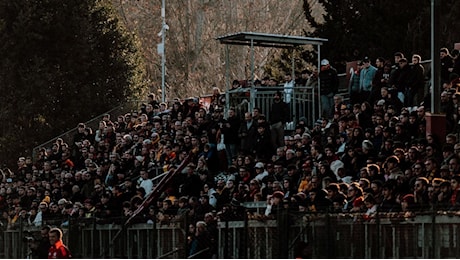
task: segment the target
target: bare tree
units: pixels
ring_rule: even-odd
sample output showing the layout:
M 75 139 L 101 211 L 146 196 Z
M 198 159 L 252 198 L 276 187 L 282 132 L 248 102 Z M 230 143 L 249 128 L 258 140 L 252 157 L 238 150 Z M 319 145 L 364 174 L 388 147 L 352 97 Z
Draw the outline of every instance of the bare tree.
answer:
M 167 33 L 165 46 L 166 54 L 166 73 L 167 99 L 196 95 L 209 94 L 213 85 L 225 90 L 225 48 L 216 40 L 218 36 L 245 31 L 292 35 L 303 35 L 309 28 L 303 13 L 303 0 L 288 1 L 270 0 L 176 0 L 166 2 L 166 22 L 170 28 Z M 151 89 L 154 93 L 160 89 L 161 75 L 161 59 L 156 50 L 158 44 L 162 40 L 157 35 L 161 28 L 161 0 L 149 1 L 112 0 L 122 16 L 128 28 L 141 39 L 145 58 L 148 64 L 149 76 L 152 82 Z M 250 79 L 250 51 L 248 47 L 234 46 L 229 46 L 230 56 L 230 79 Z M 255 77 L 262 77 L 264 73 L 263 69 L 271 57 L 277 57 L 280 51 L 268 48 L 257 48 L 255 54 Z M 318 0 L 310 0 L 314 5 Z

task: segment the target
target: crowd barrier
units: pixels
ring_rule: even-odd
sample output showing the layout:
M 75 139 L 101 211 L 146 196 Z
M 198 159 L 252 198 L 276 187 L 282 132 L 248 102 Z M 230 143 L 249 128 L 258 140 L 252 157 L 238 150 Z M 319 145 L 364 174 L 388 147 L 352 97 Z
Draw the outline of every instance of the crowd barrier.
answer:
M 360 214 L 296 214 L 284 212 L 278 214 L 276 220 L 261 220 L 247 219 L 243 221 L 218 221 L 217 258 L 248 258 L 252 259 L 295 258 L 301 250 L 311 258 L 454 258 L 460 254 L 460 234 L 459 230 L 460 216 L 456 214 L 438 213 L 405 217 L 403 213 L 380 214 L 372 219 L 366 219 Z M 134 224 L 122 230 L 122 234 L 114 240 L 114 236 L 122 227 L 121 225 L 89 223 L 84 225 L 76 223 L 64 228 L 64 239 L 76 258 L 188 258 L 187 233 L 188 222 L 183 221 L 172 225 Z M 2 230 L 0 238 L 0 258 L 26 258 L 28 250 L 24 237 L 25 231 L 39 232 L 39 228 L 19 227 L 14 230 Z
M 71 221 L 69 226 L 62 227 L 64 237 L 63 241 L 68 246 L 72 253 L 74 258 L 135 258 L 142 259 L 163 258 L 160 256 L 167 256 L 167 258 L 186 258 L 187 236 L 185 228 L 184 230 L 185 223 L 176 223 L 169 225 L 139 223 L 126 227 L 120 224 L 98 224 L 97 219 L 88 219 L 83 222 L 77 221 Z M 0 258 L 10 258 L 14 259 L 27 258 L 30 254 L 29 243 L 25 237 L 33 233 L 35 238 L 40 238 L 40 227 L 19 226 L 15 229 L 9 230 L 2 230 L 0 238 L 1 245 L 0 252 Z M 118 231 L 122 233 L 117 236 Z
M 274 87 L 264 87 L 244 88 L 228 91 L 228 97 L 230 101 L 227 108 L 234 107 L 240 119 L 244 120 L 244 113 L 250 111 L 255 107 L 259 108 L 261 113 L 265 115 L 268 121 L 270 121 L 270 113 L 271 107 L 274 101 L 274 94 L 279 90 L 284 96 L 284 100 L 286 100 L 286 96 L 283 86 L 278 86 Z M 315 121 L 320 117 L 318 92 L 317 88 L 309 87 L 293 87 L 290 96 L 290 102 L 288 103 L 291 121 L 286 124 L 286 130 L 294 130 L 300 118 L 305 117 L 307 126 L 313 126 Z M 340 88 L 338 94 L 338 95 L 342 96 L 343 101 L 347 102 L 349 98 L 348 88 Z M 341 74 L 340 81 L 343 81 L 342 85 L 347 86 L 344 75 Z
M 251 259 L 296 258 L 298 252 L 305 250 L 310 258 L 451 258 L 458 256 L 460 248 L 460 236 L 458 232 L 460 217 L 456 215 L 424 215 L 406 218 L 397 213 L 391 216 L 381 215 L 371 220 L 363 220 L 362 215 L 350 214 L 299 215 L 262 222 L 258 220 L 249 220 L 245 226 L 243 221 L 219 222 L 219 258 L 247 258 Z

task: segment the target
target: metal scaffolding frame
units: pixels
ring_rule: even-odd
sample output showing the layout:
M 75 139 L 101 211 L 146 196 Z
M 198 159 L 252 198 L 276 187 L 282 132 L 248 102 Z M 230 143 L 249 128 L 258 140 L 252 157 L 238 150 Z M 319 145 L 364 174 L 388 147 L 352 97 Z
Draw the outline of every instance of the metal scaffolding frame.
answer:
M 228 45 L 239 45 L 250 46 L 251 73 L 250 82 L 251 91 L 250 94 L 250 109 L 252 110 L 255 98 L 254 83 L 254 47 L 285 48 L 287 49 L 297 47 L 303 45 L 313 45 L 317 47 L 318 56 L 317 59 L 317 67 L 320 68 L 321 52 L 320 46 L 329 39 L 298 36 L 283 35 L 253 32 L 239 32 L 237 33 L 220 36 L 216 38 L 222 44 L 226 45 L 225 53 L 226 65 L 226 100 L 229 100 L 230 79 L 229 78 L 229 50 Z M 292 72 L 293 80 L 295 77 L 295 67 L 294 58 L 292 58 Z M 318 83 L 318 97 L 320 94 L 319 80 Z M 321 109 L 321 104 L 319 104 L 319 109 Z

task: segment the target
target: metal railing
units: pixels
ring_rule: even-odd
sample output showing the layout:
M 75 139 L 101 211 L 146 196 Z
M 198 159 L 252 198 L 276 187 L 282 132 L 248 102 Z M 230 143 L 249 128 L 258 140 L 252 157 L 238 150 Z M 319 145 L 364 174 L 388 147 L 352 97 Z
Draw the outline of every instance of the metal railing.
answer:
M 301 251 L 308 252 L 302 257 L 317 258 L 446 258 L 457 257 L 460 251 L 459 215 L 423 215 L 412 217 L 393 216 L 389 217 L 383 215 L 371 220 L 364 220 L 360 214 L 328 214 L 318 215 L 302 214 L 276 220 L 261 221 L 249 220 L 246 226 L 243 221 L 219 222 L 219 258 L 264 258 L 268 259 L 279 258 L 298 258 Z
M 283 86 L 276 86 L 272 87 L 266 87 L 242 88 L 228 91 L 227 95 L 229 100 L 227 108 L 234 107 L 241 120 L 244 120 L 244 113 L 249 111 L 253 108 L 256 107 L 260 108 L 260 113 L 264 114 L 269 122 L 270 120 L 270 110 L 273 103 L 273 97 L 276 92 L 279 91 L 285 95 Z M 290 117 L 291 121 L 285 125 L 285 130 L 294 130 L 297 123 L 301 117 L 305 117 L 307 121 L 307 125 L 313 126 L 315 121 L 320 117 L 319 105 L 318 90 L 312 87 L 301 87 L 297 86 L 292 89 L 291 99 L 289 103 Z M 339 74 L 340 86 L 339 91 L 337 94 L 341 96 L 345 102 L 349 100 L 349 96 L 348 85 L 345 74 Z
M 247 219 L 243 221 L 222 221 L 218 223 L 217 252 L 219 258 L 250 258 L 258 259 L 306 257 L 317 258 L 454 258 L 460 254 L 460 216 L 456 214 L 434 213 L 407 217 L 402 213 L 379 214 L 370 220 L 361 214 L 320 214 L 281 212 L 275 220 L 259 220 Z M 64 240 L 76 258 L 189 258 L 187 250 L 187 225 L 186 221 L 169 225 L 135 224 L 125 229 L 123 235 L 112 244 L 112 237 L 123 226 L 112 224 L 100 224 L 90 221 L 85 224 L 73 223 L 64 229 Z M 12 230 L 1 230 L 0 235 L 0 258 L 24 258 L 27 254 L 27 242 L 23 240 L 24 231 L 40 232 L 38 227 L 22 227 Z
M 109 114 L 112 121 L 117 119 L 118 115 L 123 115 L 129 112 L 138 111 L 140 104 L 147 102 L 140 100 L 136 100 L 134 101 L 129 101 L 122 105 L 116 107 L 86 122 L 84 122 L 86 126 L 91 127 L 95 133 L 100 123 L 98 122 L 102 120 L 103 115 Z M 59 138 L 63 139 L 66 144 L 67 142 L 70 146 L 73 139 L 73 137 L 77 132 L 77 127 L 74 127 L 66 132 L 47 141 L 37 146 L 32 149 L 32 157 L 34 161 L 37 159 L 38 151 L 42 148 L 51 148 L 52 144 Z M 76 122 L 75 125 L 76 125 L 81 122 Z
M 69 222 L 69 225 L 62 228 L 64 234 L 63 238 L 64 242 L 69 248 L 74 258 L 126 258 L 151 259 L 161 256 L 165 258 L 186 258 L 187 237 L 184 226 L 187 226 L 186 219 L 169 225 L 138 223 L 125 228 L 120 224 L 99 224 L 97 219 L 74 220 Z M 6 258 L 15 259 L 26 258 L 29 252 L 28 241 L 24 239 L 25 234 L 35 234 L 34 237 L 40 238 L 40 227 L 22 225 L 14 229 L 0 231 L 0 258 L 4 259 Z M 123 234 L 113 241 L 111 240 L 120 229 L 123 229 Z

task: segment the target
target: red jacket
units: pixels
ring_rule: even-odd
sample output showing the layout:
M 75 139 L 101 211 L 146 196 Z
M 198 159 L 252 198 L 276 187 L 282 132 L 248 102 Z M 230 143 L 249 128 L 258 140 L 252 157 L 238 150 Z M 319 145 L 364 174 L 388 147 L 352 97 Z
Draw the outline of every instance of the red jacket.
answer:
M 60 240 L 50 247 L 48 255 L 48 259 L 59 259 L 72 258 L 71 252 L 69 250 L 63 243 L 61 240 Z

